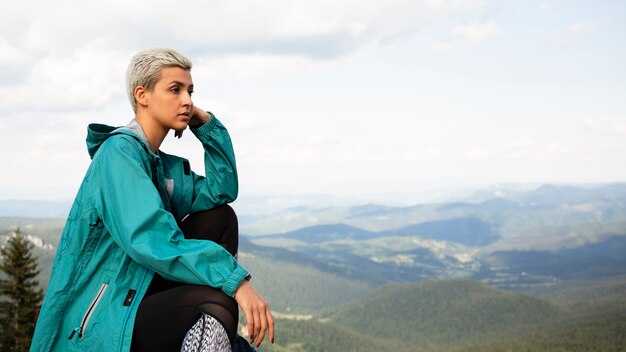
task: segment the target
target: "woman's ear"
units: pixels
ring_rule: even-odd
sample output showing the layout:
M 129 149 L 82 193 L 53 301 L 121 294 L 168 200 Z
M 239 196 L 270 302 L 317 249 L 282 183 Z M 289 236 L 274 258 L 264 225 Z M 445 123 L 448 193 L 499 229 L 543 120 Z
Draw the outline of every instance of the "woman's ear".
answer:
M 144 107 L 147 106 L 149 93 L 147 89 L 144 88 L 146 87 L 140 86 L 136 86 L 134 90 L 134 95 L 137 105 L 140 105 Z

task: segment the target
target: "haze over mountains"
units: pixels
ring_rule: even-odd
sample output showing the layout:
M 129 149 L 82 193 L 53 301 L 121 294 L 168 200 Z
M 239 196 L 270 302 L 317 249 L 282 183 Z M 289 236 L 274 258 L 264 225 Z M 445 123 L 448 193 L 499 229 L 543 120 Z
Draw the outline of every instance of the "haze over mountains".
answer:
M 256 234 L 249 239 L 255 244 L 282 248 L 297 252 L 334 267 L 334 271 L 365 272 L 369 279 L 377 282 L 400 281 L 413 281 L 428 278 L 443 278 L 460 277 L 477 278 L 500 287 L 512 287 L 520 285 L 544 285 L 562 279 L 585 279 L 626 273 L 626 258 L 623 254 L 626 243 L 626 184 L 612 184 L 592 188 L 546 185 L 530 191 L 482 191 L 470 196 L 473 201 L 427 204 L 404 207 L 369 205 L 352 207 L 299 208 L 289 209 L 270 218 L 242 225 L 242 232 Z M 287 228 L 298 227 L 297 230 L 280 232 L 278 227 Z M 262 231 L 275 230 L 273 234 L 257 234 Z
M 540 285 L 563 279 L 585 279 L 626 273 L 626 256 L 622 255 L 626 246 L 626 184 L 604 184 L 591 186 L 544 185 L 528 190 L 520 186 L 480 190 L 467 195 L 464 199 L 451 202 L 418 204 L 410 206 L 394 206 L 371 204 L 358 205 L 314 206 L 323 200 L 320 196 L 302 202 L 310 205 L 286 208 L 259 218 L 252 213 L 240 213 L 240 232 L 252 242 L 242 241 L 242 251 L 295 264 L 306 262 L 322 271 L 377 285 L 388 282 L 407 282 L 437 278 L 476 278 L 500 287 L 514 287 L 518 285 Z M 64 220 L 45 217 L 61 210 L 63 202 L 1 201 L 0 214 L 44 214 L 37 220 L 4 217 L 0 222 L 0 228 L 8 229 L 20 225 L 33 236 L 41 236 L 50 248 L 41 251 L 54 251 Z M 277 199 L 256 200 L 241 207 L 251 212 L 260 207 L 267 213 L 267 203 L 277 203 Z
M 376 204 L 319 206 L 320 197 L 295 207 L 276 206 L 271 213 L 266 206 L 272 199 L 244 204 L 238 210 L 242 235 L 240 243 L 240 262 L 253 272 L 255 287 L 267 297 L 278 316 L 293 318 L 281 321 L 288 335 L 276 351 L 319 350 L 347 350 L 356 341 L 369 341 L 370 350 L 414 350 L 396 342 L 407 341 L 421 350 L 500 350 L 502 341 L 517 346 L 546 346 L 554 341 L 535 334 L 545 327 L 560 339 L 575 328 L 594 336 L 602 336 L 615 346 L 626 343 L 626 337 L 604 330 L 607 325 L 618 331 L 626 322 L 626 183 L 587 186 L 544 185 L 530 190 L 518 187 L 481 190 L 450 202 L 425 203 L 408 206 L 393 206 Z M 18 226 L 33 239 L 42 269 L 41 284 L 45 286 L 64 219 L 0 216 L 0 229 L 2 234 Z M 55 212 L 43 203 L 29 203 L 30 207 L 6 207 L 11 202 L 0 202 L 0 215 L 19 209 L 50 214 Z M 585 337 L 568 350 L 585 350 L 589 339 Z M 518 340 L 522 332 L 534 337 Z M 526 293 L 510 294 L 499 289 Z M 430 330 L 437 325 L 442 331 Z M 304 331 L 311 335 L 303 340 Z

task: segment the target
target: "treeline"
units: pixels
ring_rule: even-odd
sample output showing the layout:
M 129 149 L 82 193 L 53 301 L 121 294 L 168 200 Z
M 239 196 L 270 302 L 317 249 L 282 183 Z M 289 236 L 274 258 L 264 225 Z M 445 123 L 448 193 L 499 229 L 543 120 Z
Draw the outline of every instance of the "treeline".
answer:
M 556 325 L 545 330 L 524 333 L 517 336 L 502 337 L 494 336 L 479 343 L 450 345 L 441 346 L 435 343 L 426 345 L 412 342 L 408 339 L 374 337 L 356 332 L 332 323 L 325 323 L 313 320 L 301 321 L 278 319 L 276 323 L 277 335 L 275 345 L 262 345 L 259 352 L 293 352 L 297 351 L 316 352 L 352 351 L 367 352 L 391 351 L 400 352 L 418 351 L 431 352 L 585 352 L 593 351 L 621 352 L 626 350 L 626 316 L 613 316 L 588 321 L 572 322 L 562 322 L 562 326 Z
M 569 306 L 559 305 L 536 297 L 497 290 L 480 283 L 462 280 L 456 281 L 427 282 L 413 285 L 395 285 L 387 286 L 364 298 L 343 306 L 324 318 L 299 321 L 279 319 L 276 326 L 277 335 L 276 346 L 265 347 L 263 351 L 289 352 L 294 351 L 415 351 L 439 352 L 448 351 L 464 352 L 568 351 L 626 351 L 626 306 L 621 298 L 611 302 L 603 300 L 602 309 L 596 310 L 587 305 L 574 304 Z
M 277 319 L 275 327 L 276 331 L 275 345 L 264 344 L 259 348 L 259 352 L 294 352 L 298 351 L 319 352 L 341 351 L 354 352 L 374 352 L 387 351 L 406 352 L 415 351 L 413 345 L 405 341 L 396 341 L 389 339 L 383 339 L 359 333 L 347 328 L 328 322 L 320 322 L 316 320 L 299 320 Z
M 590 320 L 564 322 L 545 331 L 530 333 L 526 335 L 501 341 L 487 343 L 459 349 L 454 352 L 534 352 L 538 351 L 547 352 L 586 352 L 590 351 L 619 352 L 626 351 L 626 315 L 618 314 L 614 316 L 602 317 Z
M 389 285 L 364 299 L 343 306 L 330 318 L 336 323 L 372 336 L 404 340 L 424 348 L 446 345 L 451 346 L 482 341 L 493 338 L 518 334 L 522 331 L 560 318 L 564 312 L 557 305 L 528 295 L 497 290 L 479 282 L 463 280 L 433 281 L 407 285 Z

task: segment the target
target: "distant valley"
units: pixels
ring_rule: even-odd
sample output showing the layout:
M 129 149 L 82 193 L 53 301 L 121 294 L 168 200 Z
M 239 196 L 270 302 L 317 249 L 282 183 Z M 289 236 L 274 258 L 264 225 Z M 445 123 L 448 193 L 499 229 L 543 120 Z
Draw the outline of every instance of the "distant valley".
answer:
M 240 262 L 253 273 L 255 287 L 267 297 L 289 336 L 271 351 L 319 350 L 315 346 L 326 346 L 319 336 L 325 336 L 341 347 L 364 340 L 373 350 L 413 351 L 412 346 L 422 346 L 417 350 L 500 351 L 506 347 L 549 346 L 553 341 L 538 333 L 544 328 L 559 341 L 574 330 L 620 343 L 619 338 L 601 326 L 618 330 L 626 324 L 626 183 L 584 186 L 546 185 L 526 190 L 520 187 L 484 189 L 453 201 L 400 206 L 370 204 L 323 206 L 296 206 L 256 216 L 254 203 L 242 206 L 248 213 L 240 213 Z M 29 235 L 41 262 L 40 282 L 44 288 L 65 219 L 43 216 L 0 216 L 0 234 L 7 234 L 18 226 Z M 33 210 L 54 214 L 47 206 L 28 203 Z M 585 341 L 580 341 L 564 350 L 584 351 Z M 303 331 L 314 331 L 318 334 L 302 340 Z M 351 350 L 327 347 L 328 351 Z M 7 210 L 0 201 L 0 214 Z M 441 326 L 442 331 L 430 331 L 435 326 Z M 405 335 L 405 329 L 420 332 Z M 386 301 L 390 305 L 374 308 Z

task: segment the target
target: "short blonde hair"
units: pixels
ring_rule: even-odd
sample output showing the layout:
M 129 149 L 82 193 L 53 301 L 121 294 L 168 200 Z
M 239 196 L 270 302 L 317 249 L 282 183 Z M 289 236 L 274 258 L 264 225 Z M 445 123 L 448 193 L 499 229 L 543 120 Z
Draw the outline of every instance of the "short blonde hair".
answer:
M 161 69 L 169 67 L 179 67 L 186 70 L 191 70 L 192 64 L 188 58 L 181 54 L 171 49 L 161 48 L 152 48 L 141 51 L 132 58 L 126 74 L 127 93 L 134 112 L 136 112 L 137 103 L 134 94 L 135 87 L 142 86 L 151 91 L 160 77 Z

